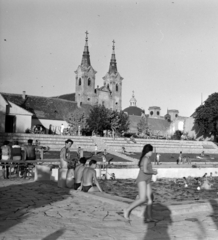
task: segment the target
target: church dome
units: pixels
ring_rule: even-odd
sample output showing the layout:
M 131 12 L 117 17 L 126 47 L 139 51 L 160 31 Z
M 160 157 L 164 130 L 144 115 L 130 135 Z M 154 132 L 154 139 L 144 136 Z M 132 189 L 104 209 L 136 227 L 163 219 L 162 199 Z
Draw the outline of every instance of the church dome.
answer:
M 131 106 L 123 110 L 125 112 L 129 115 L 141 116 L 142 114 L 143 112 L 144 114 L 144 110 L 142 110 L 142 109 L 135 106 Z

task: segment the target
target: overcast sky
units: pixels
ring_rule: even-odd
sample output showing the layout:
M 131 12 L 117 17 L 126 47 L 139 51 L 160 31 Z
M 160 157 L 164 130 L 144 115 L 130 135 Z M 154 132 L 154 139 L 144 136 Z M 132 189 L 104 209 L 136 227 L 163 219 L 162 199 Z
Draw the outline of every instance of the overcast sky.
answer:
M 204 100 L 211 94 L 218 90 L 218 0 L 146 0 L 140 1 L 116 0 L 78 0 L 0 0 L 0 92 L 21 93 L 25 90 L 27 94 L 41 96 L 53 96 L 75 92 L 75 71 L 81 62 L 85 39 L 85 31 L 89 31 L 89 48 L 92 67 L 97 71 L 96 78 L 96 85 L 103 86 L 102 77 L 108 72 L 112 49 L 112 42 L 114 38 L 118 70 L 123 79 L 123 108 L 130 106 L 129 101 L 134 89 L 137 102 L 137 106 L 143 108 L 148 113 L 149 106 L 161 106 L 161 114 L 165 116 L 167 109 L 178 109 L 181 116 L 190 116 L 201 103 L 201 92 Z

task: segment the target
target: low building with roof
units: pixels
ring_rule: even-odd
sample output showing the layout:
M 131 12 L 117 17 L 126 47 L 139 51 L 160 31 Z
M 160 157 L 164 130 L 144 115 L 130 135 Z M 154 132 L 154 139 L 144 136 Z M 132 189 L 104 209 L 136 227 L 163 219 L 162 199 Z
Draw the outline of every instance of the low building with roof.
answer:
M 24 132 L 28 129 L 30 129 L 35 125 L 42 125 L 45 129 L 49 129 L 52 127 L 52 132 L 60 133 L 60 127 L 62 123 L 66 127 L 68 126 L 67 119 L 69 112 L 74 112 L 76 109 L 81 108 L 88 113 L 92 105 L 86 104 L 80 106 L 75 102 L 67 100 L 57 98 L 36 96 L 27 95 L 25 91 L 21 94 L 0 93 L 0 111 L 1 125 L 0 132 Z

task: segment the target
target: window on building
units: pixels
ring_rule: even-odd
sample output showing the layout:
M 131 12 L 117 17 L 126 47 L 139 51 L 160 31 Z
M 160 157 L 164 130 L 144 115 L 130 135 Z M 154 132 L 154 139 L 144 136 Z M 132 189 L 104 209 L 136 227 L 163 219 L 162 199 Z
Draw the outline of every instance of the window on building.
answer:
M 97 91 L 98 90 L 94 89 L 94 93 L 97 93 Z
M 160 114 L 160 112 L 158 110 L 157 113 L 158 117 Z
M 82 102 L 80 102 L 80 106 L 82 106 Z
M 79 78 L 79 87 L 81 84 L 81 78 Z
M 118 91 L 118 84 L 116 84 L 116 91 Z
M 176 119 L 178 116 L 178 114 L 175 114 Z
M 91 81 L 89 77 L 88 82 L 88 86 L 92 85 L 91 84 Z
M 150 111 L 150 115 L 152 116 L 153 115 L 153 111 Z

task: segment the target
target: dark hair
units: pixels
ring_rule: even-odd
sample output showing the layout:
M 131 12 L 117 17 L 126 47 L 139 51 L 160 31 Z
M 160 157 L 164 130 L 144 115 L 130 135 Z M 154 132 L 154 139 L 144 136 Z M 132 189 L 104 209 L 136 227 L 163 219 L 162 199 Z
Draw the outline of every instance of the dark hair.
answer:
M 14 143 L 12 144 L 17 145 L 19 144 L 17 140 L 14 140 Z
M 32 139 L 28 139 L 28 143 L 32 143 L 34 141 Z
M 81 157 L 79 161 L 80 161 L 81 164 L 85 165 L 87 160 L 85 157 Z
M 9 145 L 10 142 L 6 140 L 6 141 L 3 142 L 3 145 Z
M 146 144 L 143 149 L 142 152 L 140 159 L 138 163 L 139 168 L 140 167 L 141 161 L 146 154 L 151 151 L 153 151 L 153 146 L 150 144 Z
M 89 166 L 93 165 L 91 164 L 96 164 L 97 162 L 97 161 L 92 159 L 89 163 Z
M 73 141 L 70 139 L 68 139 L 64 142 L 67 143 L 71 142 L 73 145 Z

